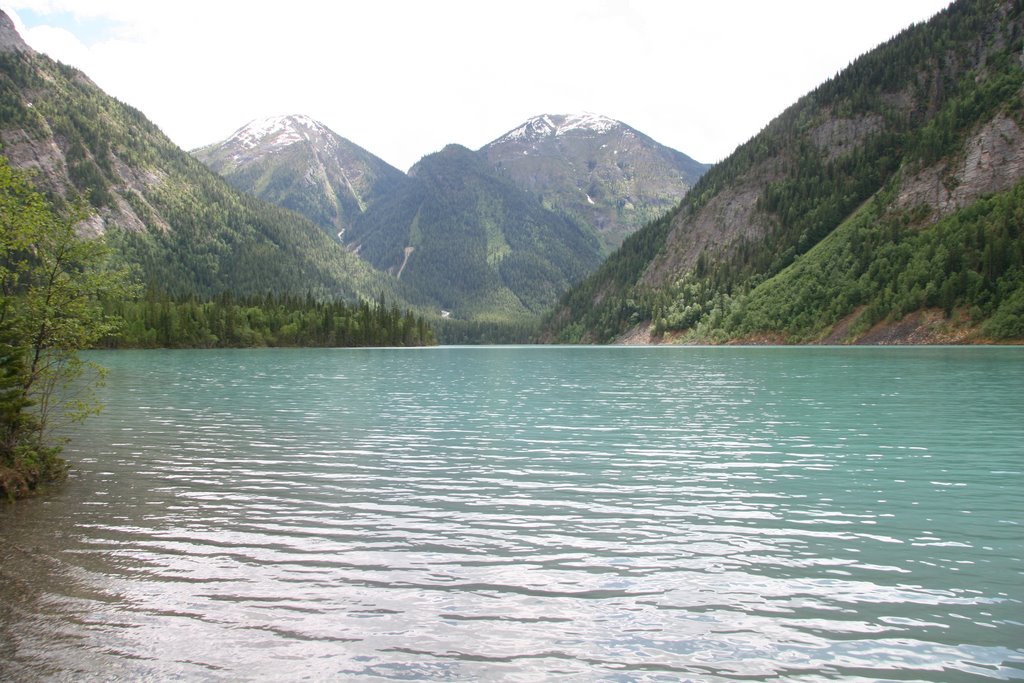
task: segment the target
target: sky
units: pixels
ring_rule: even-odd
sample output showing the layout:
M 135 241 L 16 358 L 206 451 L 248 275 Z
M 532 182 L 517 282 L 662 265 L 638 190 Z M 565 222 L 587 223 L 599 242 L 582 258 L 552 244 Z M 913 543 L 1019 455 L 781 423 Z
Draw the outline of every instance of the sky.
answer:
M 948 0 L 293 0 L 273 3 L 257 0 L 0 0 L 24 39 L 34 49 L 80 69 L 108 93 L 140 110 L 186 150 L 221 141 L 251 120 L 283 114 L 306 114 L 402 170 L 451 142 L 478 149 L 536 115 L 590 112 L 615 118 L 704 163 L 720 161 L 798 99 L 863 54 L 914 23 L 926 20 L 948 5 Z

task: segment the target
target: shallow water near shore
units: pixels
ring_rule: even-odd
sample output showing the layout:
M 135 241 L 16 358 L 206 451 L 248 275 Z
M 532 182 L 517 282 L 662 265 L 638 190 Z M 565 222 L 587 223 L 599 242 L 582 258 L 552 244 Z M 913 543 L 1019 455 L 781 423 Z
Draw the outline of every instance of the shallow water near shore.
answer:
M 112 352 L 89 356 L 110 369 L 103 414 L 84 423 L 65 453 L 76 467 L 67 484 L 50 495 L 0 509 L 0 678 L 7 680 L 695 680 L 1024 680 L 1024 348 L 718 348 L 484 347 L 480 348 Z

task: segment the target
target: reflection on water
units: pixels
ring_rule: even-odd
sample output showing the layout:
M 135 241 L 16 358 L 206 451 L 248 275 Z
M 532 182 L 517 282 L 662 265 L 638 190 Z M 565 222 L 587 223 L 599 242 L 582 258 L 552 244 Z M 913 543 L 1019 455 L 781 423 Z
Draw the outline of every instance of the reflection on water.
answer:
M 318 679 L 821 680 L 965 680 L 1024 678 L 1024 396 L 1024 355 L 1018 349 L 780 349 L 446 348 L 419 350 L 123 352 L 98 356 L 111 370 L 104 415 L 86 424 L 68 453 L 79 468 L 60 493 L 0 510 L 0 674 L 13 679 Z

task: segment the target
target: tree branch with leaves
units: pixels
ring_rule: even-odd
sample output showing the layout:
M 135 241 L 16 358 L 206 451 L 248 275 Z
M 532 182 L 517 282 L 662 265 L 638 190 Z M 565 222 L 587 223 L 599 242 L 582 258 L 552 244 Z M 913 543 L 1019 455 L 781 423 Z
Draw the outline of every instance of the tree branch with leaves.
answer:
M 91 391 L 102 378 L 102 368 L 81 360 L 77 353 L 116 331 L 120 320 L 103 312 L 101 300 L 131 297 L 135 292 L 127 270 L 109 268 L 109 250 L 103 237 L 83 237 L 75 229 L 89 214 L 85 202 L 74 202 L 68 212 L 58 215 L 44 197 L 32 187 L 28 174 L 13 168 L 0 156 L 0 493 L 10 497 L 27 493 L 45 481 L 60 478 L 66 470 L 55 431 L 69 421 L 78 421 L 100 409 Z

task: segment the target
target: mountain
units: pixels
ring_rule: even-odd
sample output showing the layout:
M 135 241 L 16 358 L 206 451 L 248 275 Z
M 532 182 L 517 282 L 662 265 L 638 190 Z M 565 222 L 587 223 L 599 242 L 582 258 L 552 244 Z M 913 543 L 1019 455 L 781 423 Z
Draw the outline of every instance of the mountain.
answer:
M 522 189 L 540 195 L 545 206 L 569 213 L 595 227 L 607 248 L 617 247 L 627 235 L 673 208 L 710 166 L 699 163 L 682 153 L 662 145 L 622 122 L 594 114 L 542 115 L 533 118 L 483 147 L 480 152 L 495 169 Z
M 915 25 L 852 63 L 848 68 L 794 104 L 699 180 L 678 208 L 634 234 L 593 275 L 566 295 L 545 322 L 545 338 L 563 341 L 672 338 L 692 341 L 853 342 L 950 342 L 1024 339 L 1024 100 L 1022 4 L 1011 0 L 960 0 L 924 24 Z
M 405 285 L 460 319 L 505 320 L 542 313 L 567 289 L 597 267 L 602 258 L 600 242 L 591 230 L 566 216 L 544 209 L 539 200 L 494 173 L 482 156 L 464 147 L 450 145 L 440 152 L 425 157 L 410 170 L 408 181 L 389 197 L 381 199 L 344 234 L 347 246 L 378 268 L 394 273 Z
M 326 298 L 375 298 L 384 291 L 394 302 L 398 291 L 395 281 L 350 254 L 306 218 L 235 191 L 198 161 L 177 147 L 139 111 L 108 96 L 81 72 L 34 52 L 21 40 L 8 16 L 0 13 L 0 152 L 16 167 L 33 170 L 37 184 L 58 207 L 85 194 L 94 212 L 81 231 L 105 235 L 123 261 L 138 265 L 145 281 L 169 294 L 211 296 L 222 293 L 314 295 Z
M 404 173 L 334 132 L 321 123 L 305 116 L 291 115 L 252 121 L 225 140 L 193 151 L 193 155 L 237 189 L 264 200 L 301 213 L 333 235 L 341 236 L 356 218 L 382 197 L 387 196 L 406 178 Z
M 304 214 L 343 242 L 346 248 L 376 267 L 394 274 L 402 284 L 431 304 L 464 319 L 510 319 L 539 314 L 600 263 L 602 253 L 645 222 L 675 205 L 707 167 L 615 120 L 590 114 L 577 116 L 551 115 L 534 118 L 474 153 L 456 144 L 423 159 L 406 175 L 308 117 L 295 115 L 251 122 L 224 141 L 193 151 L 193 155 L 244 192 Z

